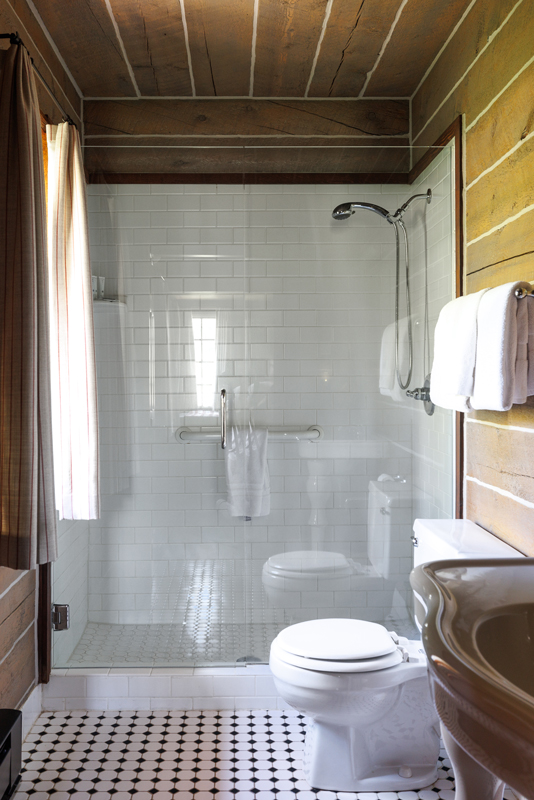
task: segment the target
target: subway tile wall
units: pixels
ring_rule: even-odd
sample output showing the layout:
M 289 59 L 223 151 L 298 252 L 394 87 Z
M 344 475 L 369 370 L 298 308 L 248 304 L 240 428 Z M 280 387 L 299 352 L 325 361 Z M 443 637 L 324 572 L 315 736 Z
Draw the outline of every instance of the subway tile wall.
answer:
M 88 621 L 88 573 L 89 551 L 89 521 L 59 520 L 58 525 L 58 559 L 53 565 L 53 602 L 70 605 L 70 629 L 53 635 L 53 663 L 64 663 L 72 653 L 84 631 Z
M 188 591 L 182 584 L 185 563 L 214 574 L 213 564 L 225 563 L 225 580 L 211 584 L 213 603 L 227 622 L 290 622 L 316 617 L 355 616 L 383 622 L 391 611 L 392 585 L 406 598 L 411 556 L 409 534 L 414 515 L 411 504 L 396 503 L 392 513 L 391 584 L 368 574 L 368 484 L 382 474 L 401 475 L 411 489 L 416 424 L 428 425 L 409 403 L 380 395 L 378 384 L 381 338 L 394 313 L 395 252 L 391 226 L 374 213 L 360 212 L 344 223 L 332 220 L 331 211 L 339 203 L 359 197 L 394 210 L 413 192 L 413 187 L 338 185 L 321 186 L 93 185 L 88 187 L 93 273 L 106 277 L 106 297 L 120 302 L 95 304 L 101 435 L 103 511 L 101 520 L 90 524 L 88 604 L 90 621 L 127 624 L 182 622 L 187 614 Z M 301 430 L 318 423 L 325 434 L 320 442 L 270 442 L 268 452 L 271 489 L 271 514 L 245 522 L 228 514 L 223 453 L 217 444 L 185 444 L 175 441 L 176 428 L 218 425 L 218 391 L 224 387 L 229 395 L 230 423 Z M 306 592 L 280 609 L 262 590 L 261 571 L 266 559 L 280 552 L 312 549 L 335 551 L 361 565 L 347 585 Z M 194 319 L 214 320 L 216 331 L 216 373 L 209 353 L 205 360 L 202 390 L 196 373 Z M 443 237 L 443 225 L 429 225 L 428 237 Z M 434 497 L 436 486 L 428 481 L 417 489 Z M 441 431 L 425 430 L 429 449 Z M 447 260 L 438 244 L 431 257 Z

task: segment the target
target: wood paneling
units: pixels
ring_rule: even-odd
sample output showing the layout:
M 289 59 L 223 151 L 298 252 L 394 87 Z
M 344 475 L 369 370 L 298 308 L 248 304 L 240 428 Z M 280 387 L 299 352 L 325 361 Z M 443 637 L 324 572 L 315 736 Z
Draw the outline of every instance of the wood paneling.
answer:
M 418 108 L 423 86 L 413 100 L 413 126 L 414 144 L 431 143 L 450 120 L 461 114 L 466 114 L 466 127 L 484 111 L 497 95 L 518 73 L 532 56 L 532 42 L 534 38 L 534 16 L 531 0 L 525 0 L 515 11 L 503 28 L 493 39 L 484 30 L 483 35 L 484 44 L 489 41 L 488 46 L 476 61 L 472 62 L 470 69 L 455 89 L 455 81 L 451 77 L 435 93 L 431 82 L 424 89 L 432 95 L 425 117 L 419 116 Z M 461 50 L 460 30 L 441 58 L 447 58 L 447 63 L 443 65 L 445 71 L 449 68 L 453 72 L 455 63 Z M 440 109 L 420 137 L 419 132 L 428 119 L 440 105 Z M 489 0 L 494 8 L 499 5 L 500 0 Z M 428 82 L 433 78 L 430 74 Z
M 35 682 L 35 634 L 33 625 L 22 638 L 14 649 L 0 665 L 0 708 L 17 708 L 25 698 Z
M 515 5 L 518 0 L 478 0 L 472 8 L 454 37 L 448 44 L 430 73 L 413 99 L 412 109 L 414 137 L 418 134 L 421 128 L 458 81 L 460 81 L 479 53 Z M 430 143 L 430 137 L 425 137 L 426 141 Z
M 133 147 L 120 149 L 114 148 L 95 149 L 85 148 L 85 166 L 89 173 L 99 172 L 112 173 L 175 173 L 179 178 L 178 173 L 273 173 L 347 173 L 371 172 L 389 174 L 395 171 L 406 175 L 409 165 L 409 148 L 369 148 L 362 151 L 358 149 L 317 149 L 310 146 L 298 149 L 279 148 L 271 149 L 252 148 L 224 149 L 186 148 L 174 149 L 159 149 L 154 148 L 140 149 Z
M 0 0 L 0 32 L 7 33 L 18 32 L 20 37 L 27 47 L 37 67 L 47 82 L 58 101 L 79 125 L 80 124 L 81 102 L 76 90 L 53 49 L 44 34 L 33 13 L 24 0 L 11 0 L 11 4 L 4 0 Z M 57 123 L 61 121 L 62 114 L 37 76 L 36 83 L 41 110 L 49 116 L 53 123 Z M 8 40 L 0 40 L 0 48 L 6 49 L 10 46 Z
M 467 207 L 466 222 L 467 243 L 504 222 L 508 219 L 534 204 L 534 185 L 532 179 L 534 172 L 534 139 L 530 139 L 504 161 L 483 177 L 467 191 L 466 198 Z
M 534 211 L 524 211 L 534 204 L 534 146 L 531 140 L 523 141 L 532 130 L 534 113 L 533 68 L 527 65 L 533 54 L 534 16 L 531 0 L 516 5 L 512 0 L 478 0 L 423 84 L 412 103 L 414 131 L 424 130 L 417 143 L 430 143 L 437 132 L 458 113 L 465 113 L 466 124 L 473 123 L 467 134 L 465 160 L 468 179 L 472 183 L 465 196 L 467 241 L 480 237 L 466 247 L 466 293 L 516 280 L 534 280 Z M 466 475 L 486 485 L 467 479 L 466 484 L 466 516 L 529 555 L 534 555 L 534 429 L 534 396 L 505 413 L 481 411 L 469 415 L 480 422 L 466 422 Z M 515 6 L 515 11 L 504 25 L 505 18 Z M 522 214 L 512 222 L 505 221 L 518 214 Z M 528 429 L 519 432 L 514 427 Z
M 36 678 L 35 659 L 35 599 L 36 577 L 35 569 L 26 573 L 15 583 L 10 584 L 20 576 L 20 571 L 3 569 L 1 573 L 2 582 L 11 586 L 0 601 L 0 707 L 17 707 L 34 683 Z M 30 625 L 29 631 L 23 634 Z
M 483 270 L 487 266 L 493 266 L 503 263 L 503 269 L 508 269 L 507 261 L 527 253 L 530 259 L 534 249 L 534 209 L 511 222 L 510 222 L 471 245 L 467 249 L 467 273 Z M 497 269 L 495 274 L 499 274 Z
M 344 0 L 334 0 L 309 91 L 309 97 L 356 97 L 363 87 L 368 73 L 374 66 L 383 43 L 390 29 L 402 0 L 382 0 L 378 15 L 376 5 L 362 0 L 351 5 Z
M 196 0 L 196 3 L 185 3 L 191 56 L 196 92 L 200 96 L 249 96 L 254 6 L 254 0 Z
M 171 3 L 165 0 L 111 0 L 111 5 L 129 61 L 133 70 L 138 87 L 142 95 L 163 96 L 167 95 L 190 96 L 192 92 L 184 30 L 179 2 Z
M 491 288 L 512 281 L 523 280 L 534 282 L 534 260 L 532 252 L 524 255 L 512 258 L 467 274 L 466 279 L 466 293 L 472 293 L 484 288 Z
M 532 535 L 534 528 L 534 510 L 494 491 L 467 480 L 466 517 L 497 536 L 528 556 L 534 556 L 534 539 Z
M 495 102 L 490 112 L 483 115 L 477 124 L 473 126 L 467 134 L 466 143 L 469 156 L 466 166 L 466 181 L 467 185 L 485 170 L 502 158 L 534 131 L 534 64 L 531 64 Z
M 0 601 L 0 624 L 11 614 L 13 610 L 19 606 L 31 593 L 35 591 L 35 570 L 29 571 L 18 581 L 12 587 Z M 0 646 L 4 652 L 0 652 L 0 660 L 5 654 L 4 644 L 0 641 Z M 11 571 L 16 575 L 19 571 Z
M 7 589 L 22 574 L 23 570 L 13 570 L 6 567 L 0 567 L 0 596 Z
M 519 498 L 534 503 L 534 430 L 530 433 L 475 423 L 466 423 L 465 433 L 466 447 L 466 474 L 492 486 L 496 486 Z M 530 510 L 534 523 L 534 508 Z
M 278 96 L 283 97 L 303 97 L 309 78 L 321 31 L 328 0 L 284 0 L 260 0 L 261 13 L 258 18 L 254 78 L 254 96 L 261 97 Z
M 377 97 L 405 97 L 413 94 L 435 56 L 446 41 L 457 22 L 469 4 L 470 0 L 419 0 L 415 2 L 408 2 L 405 6 L 379 63 L 367 87 L 365 95 Z
M 120 48 L 112 21 L 105 4 L 104 0 L 84 0 L 76 3 L 75 8 L 67 7 L 64 0 L 39 0 L 39 11 L 54 41 L 66 59 L 68 66 L 84 95 L 100 97 L 135 96 L 136 92 Z
M 2 652 L 7 653 L 13 648 L 21 634 L 21 632 L 25 631 L 34 620 L 35 612 L 35 592 L 31 592 L 0 624 L 0 641 L 2 644 Z
M 89 101 L 85 103 L 85 134 L 181 135 L 198 137 L 213 136 L 263 136 L 267 135 L 304 136 L 314 135 L 321 136 L 402 136 L 408 134 L 408 105 L 406 101 L 379 100 L 329 101 L 211 100 L 144 100 L 134 101 L 123 100 L 119 101 Z M 365 144 L 364 140 L 355 144 Z

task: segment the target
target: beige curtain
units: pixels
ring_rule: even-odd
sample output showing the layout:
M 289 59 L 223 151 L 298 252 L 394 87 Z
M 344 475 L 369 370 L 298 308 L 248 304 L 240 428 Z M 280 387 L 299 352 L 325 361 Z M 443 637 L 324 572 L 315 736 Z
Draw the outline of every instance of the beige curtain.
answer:
M 37 564 L 53 561 L 57 556 L 56 517 L 54 497 L 49 364 L 48 304 L 45 194 L 39 108 L 32 67 L 28 54 L 21 45 L 12 45 L 5 55 L 0 92 L 0 468 L 1 533 L 0 538 L 0 565 L 16 569 L 31 569 Z
M 78 132 L 72 124 L 63 123 L 57 126 L 47 125 L 48 157 L 48 235 L 52 400 L 56 502 L 60 519 L 94 519 L 99 517 L 98 428 L 91 275 L 89 252 L 84 174 Z

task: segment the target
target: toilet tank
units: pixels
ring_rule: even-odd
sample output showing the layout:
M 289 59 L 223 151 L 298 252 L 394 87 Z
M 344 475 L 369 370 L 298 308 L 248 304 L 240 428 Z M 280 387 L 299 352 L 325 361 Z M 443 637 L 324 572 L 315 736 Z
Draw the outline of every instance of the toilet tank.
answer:
M 367 555 L 370 563 L 380 577 L 389 579 L 391 566 L 390 555 L 392 538 L 400 538 L 397 526 L 411 522 L 412 493 L 411 484 L 405 481 L 395 480 L 388 476 L 381 476 L 381 479 L 369 482 L 368 509 Z
M 511 546 L 469 520 L 433 519 L 416 519 L 413 528 L 414 532 L 413 543 L 414 566 L 431 561 L 446 559 L 479 558 L 516 558 L 523 555 Z
M 469 520 L 452 520 L 416 519 L 413 528 L 414 534 L 412 538 L 413 546 L 413 561 L 414 567 L 432 561 L 448 559 L 485 558 L 516 558 L 524 555 L 511 546 Z M 414 609 L 417 628 L 421 629 L 426 614 L 423 603 L 418 594 L 414 592 Z

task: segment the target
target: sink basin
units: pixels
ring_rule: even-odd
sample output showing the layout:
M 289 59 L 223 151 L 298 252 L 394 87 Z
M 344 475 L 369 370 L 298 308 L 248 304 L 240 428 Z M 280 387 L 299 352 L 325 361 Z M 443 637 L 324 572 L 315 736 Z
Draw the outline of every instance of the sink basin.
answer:
M 499 800 L 506 784 L 530 800 L 534 800 L 534 557 L 502 560 L 457 560 L 433 562 L 416 568 L 411 575 L 412 586 L 423 601 L 427 612 L 423 629 L 423 644 L 429 660 L 429 673 L 433 696 L 442 725 L 442 733 L 456 776 L 456 800 Z

